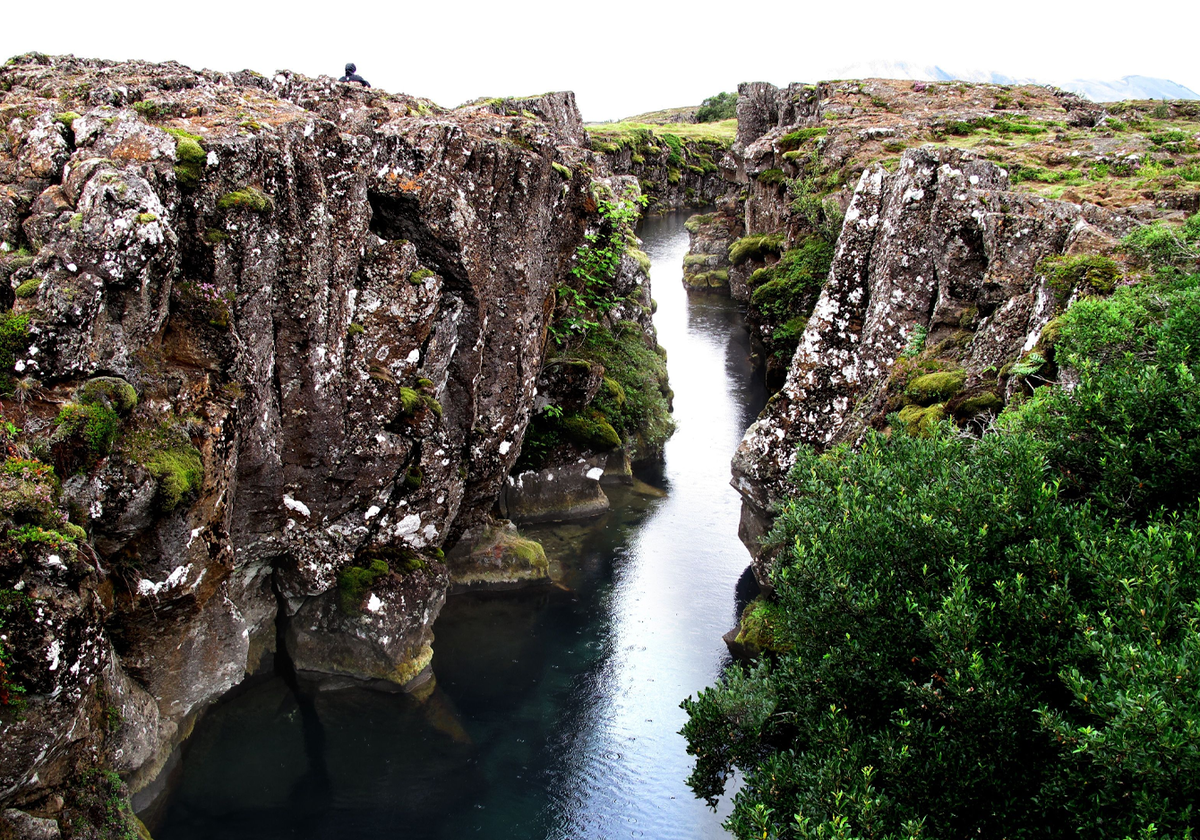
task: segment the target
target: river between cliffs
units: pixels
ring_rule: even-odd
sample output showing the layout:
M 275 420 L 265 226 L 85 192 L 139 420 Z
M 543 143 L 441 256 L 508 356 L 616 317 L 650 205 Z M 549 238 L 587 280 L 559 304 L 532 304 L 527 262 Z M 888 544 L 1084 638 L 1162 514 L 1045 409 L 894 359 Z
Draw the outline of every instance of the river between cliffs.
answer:
M 721 636 L 735 622 L 735 589 L 749 559 L 736 534 L 741 500 L 728 483 L 730 458 L 742 434 L 762 407 L 766 395 L 751 368 L 747 336 L 736 305 L 720 297 L 689 301 L 681 283 L 681 263 L 689 240 L 680 213 L 646 219 L 640 232 L 651 259 L 659 341 L 666 347 L 678 430 L 667 446 L 664 468 L 644 485 L 610 491 L 614 510 L 591 522 L 526 529 L 563 563 L 566 590 L 453 596 L 434 625 L 436 690 L 427 700 L 356 690 L 298 694 L 279 676 L 252 681 L 210 711 L 185 746 L 169 791 L 147 817 L 158 840 L 272 840 L 276 838 L 402 838 L 415 840 L 461 838 L 718 838 L 723 817 L 694 798 L 684 782 L 692 764 L 678 731 L 686 720 L 679 701 L 713 682 L 728 657 Z

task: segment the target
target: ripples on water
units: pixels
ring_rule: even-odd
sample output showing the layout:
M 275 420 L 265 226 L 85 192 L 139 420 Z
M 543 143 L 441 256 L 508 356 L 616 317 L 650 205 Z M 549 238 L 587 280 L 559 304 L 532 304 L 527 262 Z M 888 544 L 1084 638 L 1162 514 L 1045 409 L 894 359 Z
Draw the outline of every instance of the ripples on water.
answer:
M 688 302 L 679 278 L 688 240 L 681 213 L 647 220 L 641 233 L 652 261 L 659 341 L 666 347 L 678 430 L 668 444 L 662 475 L 646 477 L 668 491 L 666 498 L 613 490 L 614 511 L 592 522 L 529 529 L 564 565 L 570 590 L 454 597 L 435 624 L 437 692 L 423 704 L 407 696 L 352 690 L 299 695 L 276 677 L 252 684 L 210 712 L 190 741 L 155 835 L 160 840 L 308 838 L 589 838 L 648 837 L 660 840 L 723 837 L 721 818 L 695 799 L 683 782 L 692 767 L 678 732 L 685 720 L 679 701 L 713 682 L 727 658 L 720 636 L 734 623 L 734 588 L 749 559 L 736 534 L 741 501 L 729 485 L 729 457 L 766 398 L 750 367 L 746 334 L 735 306 L 719 297 Z

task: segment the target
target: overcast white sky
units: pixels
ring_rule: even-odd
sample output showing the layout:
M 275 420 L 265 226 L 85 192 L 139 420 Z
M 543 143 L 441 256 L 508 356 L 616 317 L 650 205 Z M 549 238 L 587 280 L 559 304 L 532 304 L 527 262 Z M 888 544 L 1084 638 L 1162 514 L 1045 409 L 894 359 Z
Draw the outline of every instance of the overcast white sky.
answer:
M 741 81 L 817 81 L 854 62 L 899 60 L 957 70 L 979 69 L 1047 81 L 1081 78 L 1113 79 L 1132 74 L 1161 77 L 1200 91 L 1200 65 L 1195 40 L 1200 14 L 1193 0 L 1158 0 L 1149 6 L 1102 7 L 1095 3 L 1024 0 L 997 2 L 805 2 L 801 0 L 740 0 L 719 4 L 626 0 L 580 3 L 540 0 L 381 2 L 374 0 L 259 2 L 255 0 L 123 0 L 119 3 L 5 0 L 0 16 L 0 59 L 27 51 L 118 59 L 176 60 L 196 68 L 340 75 L 343 64 L 351 60 L 374 86 L 427 97 L 447 107 L 481 96 L 522 95 L 560 89 L 574 90 L 585 120 L 606 120 L 668 106 L 694 104 Z

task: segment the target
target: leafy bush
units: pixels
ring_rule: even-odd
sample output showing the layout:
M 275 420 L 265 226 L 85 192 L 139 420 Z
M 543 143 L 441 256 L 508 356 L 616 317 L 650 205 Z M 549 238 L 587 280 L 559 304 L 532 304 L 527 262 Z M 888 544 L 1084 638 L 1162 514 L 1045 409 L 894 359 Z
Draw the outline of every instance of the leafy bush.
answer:
M 696 121 L 700 123 L 715 122 L 736 117 L 737 94 L 729 92 L 722 92 L 704 99 L 696 114 Z
M 732 667 L 720 683 L 683 703 L 690 718 L 682 731 L 697 762 L 689 782 L 698 795 L 714 800 L 735 766 L 744 776 L 728 825 L 738 838 L 823 837 L 1189 837 L 1200 823 L 1194 804 L 1200 797 L 1200 572 L 1200 389 L 1196 377 L 1200 340 L 1200 278 L 1174 271 L 1100 299 L 1083 298 L 1061 317 L 1055 359 L 1079 374 L 1074 388 L 1045 387 L 1003 416 L 1000 430 L 975 441 L 955 435 L 945 424 L 926 423 L 919 436 L 866 434 L 858 449 L 800 450 L 791 476 L 792 492 L 765 545 L 783 621 L 773 629 L 791 649 L 748 668 Z M 907 407 L 910 430 L 944 405 Z
M 774 577 L 791 652 L 752 671 L 734 668 L 718 686 L 684 702 L 690 718 L 683 731 L 698 762 L 689 782 L 699 796 L 714 797 L 735 765 L 745 774 L 729 825 L 738 837 L 818 837 L 842 824 L 845 837 L 905 836 L 906 826 L 922 825 L 924 837 L 995 836 L 998 825 L 1007 837 L 1086 836 L 1104 824 L 1104 836 L 1122 837 L 1152 822 L 1176 832 L 1191 822 L 1190 805 L 1200 793 L 1198 736 L 1186 722 L 1200 712 L 1200 674 L 1188 664 L 1197 644 L 1200 526 L 1193 512 L 1143 528 L 1125 528 L 1085 504 L 1068 506 L 1045 477 L 1048 464 L 1035 437 L 993 434 L 976 443 L 937 434 L 927 438 L 869 435 L 858 452 L 839 448 L 823 456 L 802 452 L 792 474 L 796 493 L 778 520 L 769 543 L 782 553 Z

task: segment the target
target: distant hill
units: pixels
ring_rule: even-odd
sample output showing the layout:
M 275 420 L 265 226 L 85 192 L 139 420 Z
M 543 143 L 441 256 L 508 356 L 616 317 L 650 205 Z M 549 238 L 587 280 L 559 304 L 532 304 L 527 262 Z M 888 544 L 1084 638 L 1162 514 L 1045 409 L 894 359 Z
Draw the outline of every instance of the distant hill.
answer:
M 663 109 L 626 117 L 616 122 L 625 123 L 644 123 L 660 125 L 686 123 L 694 123 L 699 106 L 692 105 Z
M 1137 75 L 1132 75 L 1113 81 L 1078 79 L 1068 81 L 1015 77 L 993 71 L 969 70 L 948 70 L 936 65 L 922 65 L 901 61 L 880 60 L 853 64 L 835 71 L 833 78 L 879 78 L 942 81 L 960 80 L 973 82 L 1003 84 L 1050 84 L 1079 94 L 1094 101 L 1103 102 L 1133 99 L 1200 99 L 1200 94 L 1184 86 L 1169 80 Z

